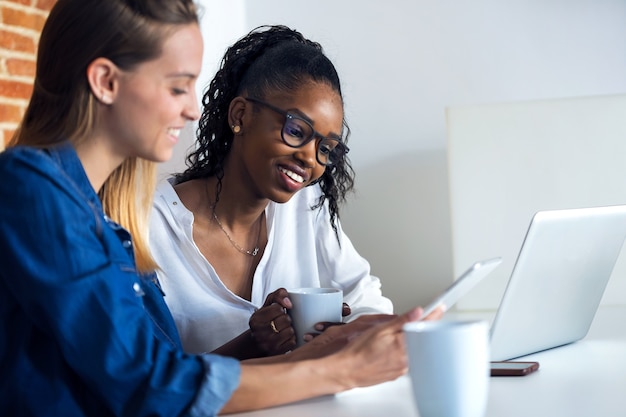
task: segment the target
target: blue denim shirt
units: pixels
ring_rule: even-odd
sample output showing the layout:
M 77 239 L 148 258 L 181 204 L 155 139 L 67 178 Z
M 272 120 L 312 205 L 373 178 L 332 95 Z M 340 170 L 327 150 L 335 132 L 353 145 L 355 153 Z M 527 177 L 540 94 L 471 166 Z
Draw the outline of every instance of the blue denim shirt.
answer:
M 152 275 L 143 277 L 136 272 L 130 234 L 104 215 L 97 195 L 91 186 L 73 147 L 66 143 L 46 150 L 21 147 L 0 152 L 0 410 L 3 415 L 20 416 L 164 416 L 187 415 L 209 416 L 217 414 L 239 383 L 240 366 L 234 359 L 211 355 L 192 356 L 182 352 L 175 327 Z

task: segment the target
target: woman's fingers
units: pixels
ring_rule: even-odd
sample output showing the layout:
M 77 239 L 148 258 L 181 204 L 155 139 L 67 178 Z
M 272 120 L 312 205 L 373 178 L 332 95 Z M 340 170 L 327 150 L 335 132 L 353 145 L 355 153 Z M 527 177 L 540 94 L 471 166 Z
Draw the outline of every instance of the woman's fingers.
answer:
M 285 312 L 281 306 L 277 304 L 272 304 L 256 311 L 251 317 L 249 323 L 253 336 L 259 348 L 263 351 L 270 355 L 281 354 L 293 349 L 295 346 L 295 333 L 291 324 L 291 319 Z
M 446 311 L 446 307 L 444 305 L 440 305 L 434 309 L 429 315 L 423 318 L 423 320 L 432 321 L 441 319 Z
M 350 306 L 346 303 L 344 302 L 342 306 L 342 317 L 345 317 L 350 315 L 351 314 L 351 310 Z
M 365 332 L 348 345 L 345 351 L 349 356 L 360 358 L 361 363 L 368 363 L 368 372 L 362 371 L 360 367 L 354 370 L 354 376 L 358 385 L 363 386 L 379 383 L 395 378 L 407 372 L 408 362 L 405 349 L 404 336 L 402 329 L 404 324 L 419 319 L 424 311 L 418 307 L 399 316 L 395 316 L 385 323 L 376 325 Z
M 264 304 L 264 308 L 273 304 L 279 304 L 282 308 L 287 309 L 291 309 L 292 305 L 291 301 L 288 296 L 288 291 L 284 288 L 279 288 L 267 296 Z

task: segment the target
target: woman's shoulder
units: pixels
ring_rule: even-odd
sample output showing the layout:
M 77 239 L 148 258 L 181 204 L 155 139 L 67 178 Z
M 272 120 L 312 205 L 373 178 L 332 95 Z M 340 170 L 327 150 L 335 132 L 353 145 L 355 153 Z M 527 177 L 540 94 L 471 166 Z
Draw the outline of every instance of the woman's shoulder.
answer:
M 47 148 L 40 148 L 28 146 L 20 146 L 12 147 L 0 153 L 0 178 L 5 182 L 11 183 L 16 188 L 20 186 L 27 188 L 24 192 L 32 191 L 40 197 L 49 189 L 51 194 L 56 195 L 70 196 L 77 201 L 87 200 L 95 202 L 98 198 L 72 145 L 68 142 L 62 142 Z
M 157 196 L 162 200 L 160 204 L 166 204 L 177 206 L 181 206 L 182 205 L 192 212 L 196 210 L 197 206 L 201 205 L 204 201 L 202 197 L 207 193 L 203 186 L 203 181 L 198 179 L 191 180 L 180 183 L 176 183 L 175 178 L 171 177 L 159 183 L 156 190 L 155 196 Z
M 68 176 L 72 178 L 76 183 L 82 183 L 88 181 L 83 169 L 80 161 L 72 145 L 67 142 L 63 142 L 48 148 L 41 148 L 29 146 L 18 146 L 12 147 L 0 152 L 0 171 L 3 179 L 13 176 L 18 178 L 31 177 L 29 180 L 37 180 L 33 177 L 41 177 L 54 182 L 66 182 Z
M 53 164 L 49 155 L 45 150 L 37 148 L 24 146 L 15 146 L 0 152 L 0 169 L 9 172 L 13 169 L 32 168 L 38 168 L 39 170 L 52 168 Z
M 151 228 L 161 227 L 165 224 L 170 224 L 170 228 L 174 224 L 186 225 L 193 222 L 193 213 L 188 209 L 176 190 L 172 179 L 165 179 L 158 183 L 155 191 L 153 203 L 153 209 L 151 217 Z
M 11 186 L 9 190 L 13 188 L 25 187 L 29 189 L 40 193 L 44 191 L 47 185 L 57 188 L 59 187 L 64 188 L 62 178 L 63 176 L 61 167 L 55 162 L 45 150 L 31 147 L 26 147 L 23 146 L 10 148 L 0 153 L 0 177 L 4 183 Z
M 178 196 L 174 189 L 171 178 L 167 178 L 158 182 L 155 190 L 154 197 L 154 202 L 155 206 L 160 206 L 165 205 L 167 201 L 172 200 L 179 201 Z
M 52 219 L 61 222 L 72 220 L 81 219 L 85 216 L 91 217 L 97 205 L 95 192 L 91 188 L 91 194 L 85 195 L 84 188 L 90 184 L 81 184 L 88 179 L 76 178 L 66 171 L 62 165 L 57 161 L 45 150 L 28 147 L 15 147 L 3 151 L 0 156 L 0 199 L 3 203 L 0 207 L 1 216 L 7 221 L 12 218 L 16 223 L 26 219 L 32 225 L 39 221 L 44 225 Z M 87 200 L 94 200 L 94 206 L 90 207 Z

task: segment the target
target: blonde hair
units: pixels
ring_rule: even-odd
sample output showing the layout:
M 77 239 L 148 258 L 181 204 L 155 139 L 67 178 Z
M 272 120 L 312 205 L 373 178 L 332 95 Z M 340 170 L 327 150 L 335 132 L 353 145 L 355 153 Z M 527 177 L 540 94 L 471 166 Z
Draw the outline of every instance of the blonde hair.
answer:
M 21 123 L 8 146 L 24 145 L 38 147 L 45 147 L 67 140 L 78 145 L 93 133 L 97 104 L 86 78 L 87 66 L 97 58 L 105 57 L 124 70 L 131 70 L 141 63 L 155 59 L 160 55 L 163 42 L 178 25 L 198 24 L 197 8 L 192 0 L 58 0 L 52 9 L 41 34 L 38 52 L 36 73 L 32 96 Z M 148 243 L 148 222 L 156 180 L 156 163 L 138 158 L 127 158 L 107 179 L 99 193 L 105 213 L 129 231 L 134 238 L 134 249 L 137 267 L 140 272 L 153 272 L 157 266 L 150 253 Z
M 148 242 L 148 222 L 156 180 L 156 163 L 139 158 L 128 158 L 108 178 L 99 194 L 104 210 L 108 216 L 125 227 L 133 236 L 136 261 L 138 270 L 145 272 L 156 270 L 157 266 L 150 253 Z

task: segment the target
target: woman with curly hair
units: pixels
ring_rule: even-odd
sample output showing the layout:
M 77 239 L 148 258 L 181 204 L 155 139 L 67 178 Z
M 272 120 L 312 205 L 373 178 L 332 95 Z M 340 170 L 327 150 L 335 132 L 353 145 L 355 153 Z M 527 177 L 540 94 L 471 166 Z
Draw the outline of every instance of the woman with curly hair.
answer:
M 284 25 L 256 28 L 228 49 L 216 74 L 203 98 L 204 109 L 199 124 L 196 149 L 187 157 L 187 169 L 157 188 L 151 227 L 151 249 L 160 267 L 159 276 L 186 350 L 190 352 L 213 351 L 242 359 L 283 353 L 295 348 L 296 341 L 287 310 L 292 307 L 285 288 L 312 287 L 333 287 L 342 289 L 344 296 L 344 320 L 348 321 L 365 314 L 376 314 L 368 318 L 374 322 L 390 318 L 393 309 L 390 300 L 382 296 L 379 279 L 371 275 L 369 264 L 359 255 L 342 229 L 339 219 L 339 206 L 353 186 L 354 174 L 347 156 L 349 130 L 344 119 L 344 105 L 338 73 L 319 45 Z
M 0 411 L 6 416 L 212 416 L 267 407 L 391 380 L 406 372 L 407 364 L 402 325 L 421 316 L 419 308 L 348 341 L 336 326 L 290 354 L 241 361 L 213 354 L 184 354 L 175 325 L 159 289 L 155 273 L 156 265 L 147 245 L 147 218 L 151 208 L 156 163 L 169 159 L 183 125 L 200 117 L 194 86 L 201 67 L 203 46 L 196 5 L 192 0 L 57 0 L 46 22 L 40 39 L 33 93 L 21 124 L 8 149 L 0 153 L 0 317 Z M 360 319 L 340 327 L 357 329 L 367 323 Z M 249 113 L 240 129 L 249 127 Z M 224 164 L 227 173 L 236 162 Z

